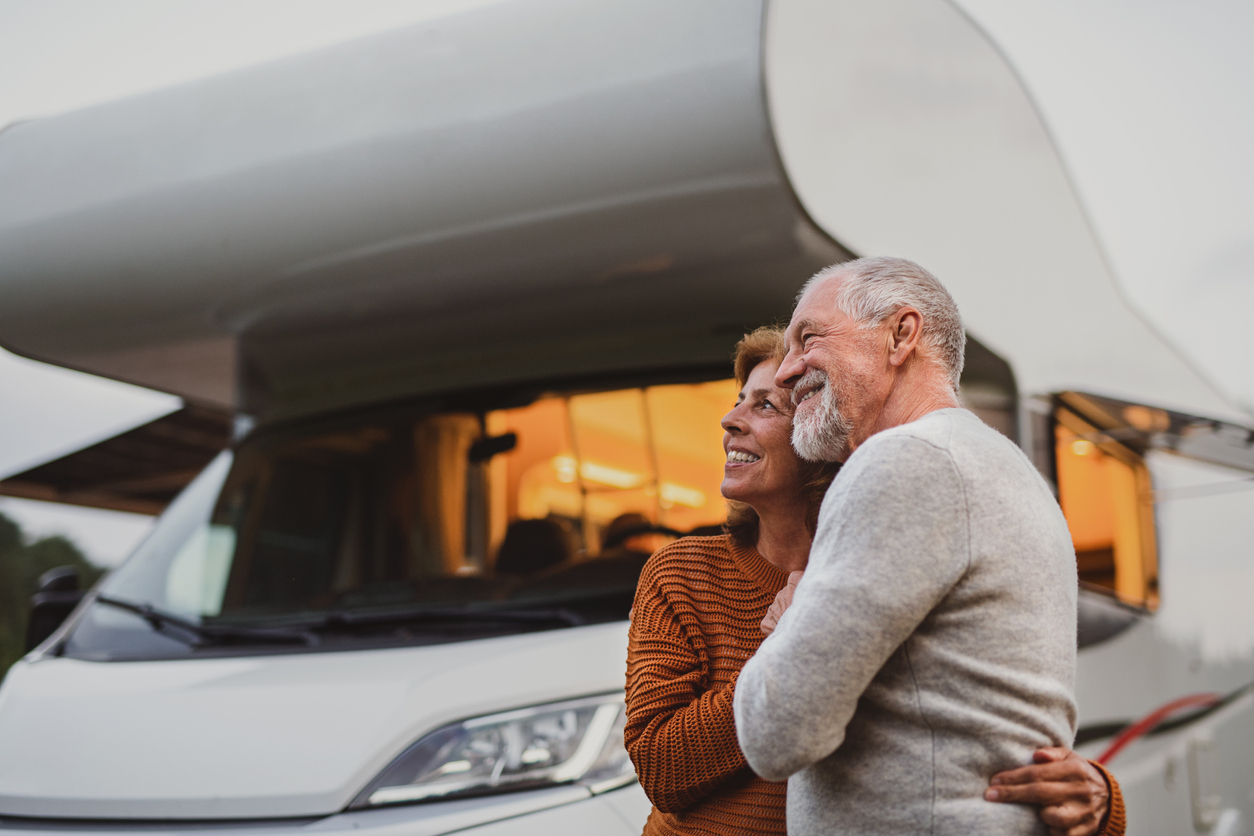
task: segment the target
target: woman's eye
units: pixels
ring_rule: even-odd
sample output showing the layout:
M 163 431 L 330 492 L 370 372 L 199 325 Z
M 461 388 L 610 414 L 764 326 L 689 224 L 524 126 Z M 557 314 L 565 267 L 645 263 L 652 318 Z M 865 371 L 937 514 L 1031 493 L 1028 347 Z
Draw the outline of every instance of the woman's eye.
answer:
M 762 405 L 764 409 L 772 409 L 772 410 L 776 409 L 775 405 L 769 400 L 764 400 Z

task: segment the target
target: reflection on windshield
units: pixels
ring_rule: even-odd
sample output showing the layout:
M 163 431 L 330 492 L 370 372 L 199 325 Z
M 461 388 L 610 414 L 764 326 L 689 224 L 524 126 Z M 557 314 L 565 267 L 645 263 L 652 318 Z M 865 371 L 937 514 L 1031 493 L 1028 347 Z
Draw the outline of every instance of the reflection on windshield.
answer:
M 225 451 L 217 457 L 184 491 L 166 510 L 151 533 L 126 563 L 107 578 L 102 585 L 102 593 L 123 599 L 161 604 L 190 616 L 212 613 L 197 606 L 188 606 L 186 592 L 181 596 L 183 600 L 172 600 L 169 594 L 172 583 L 171 570 L 182 559 L 185 564 L 195 542 L 205 539 L 203 533 L 208 524 L 233 461 L 233 454 Z
M 167 577 L 166 599 L 173 610 L 207 616 L 215 616 L 220 614 L 222 600 L 236 544 L 235 529 L 226 525 L 210 523 L 197 528 L 175 555 Z
M 65 653 L 86 658 L 151 658 L 182 654 L 208 646 L 292 645 L 292 636 L 315 632 L 317 647 L 338 647 L 347 642 L 406 643 L 450 640 L 625 619 L 647 554 L 679 532 L 718 525 L 724 513 L 717 489 L 722 478 L 721 417 L 735 397 L 734 385 L 723 381 L 543 398 L 527 406 L 483 413 L 450 412 L 360 421 L 344 428 L 260 437 L 216 459 L 170 508 L 137 553 L 101 587 L 101 594 L 119 603 L 91 608 L 70 637 Z

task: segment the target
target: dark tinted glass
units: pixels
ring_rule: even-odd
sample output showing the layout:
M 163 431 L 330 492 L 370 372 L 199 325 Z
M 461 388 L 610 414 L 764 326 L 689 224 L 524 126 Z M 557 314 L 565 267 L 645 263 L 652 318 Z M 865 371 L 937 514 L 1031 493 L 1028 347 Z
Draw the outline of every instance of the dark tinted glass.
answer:
M 718 420 L 734 392 L 726 382 L 543 398 L 530 406 L 485 413 L 420 413 L 346 423 L 345 427 L 262 434 L 212 466 L 163 517 L 149 541 L 101 587 L 106 599 L 86 612 L 64 649 L 69 655 L 97 659 L 282 652 L 453 641 L 525 631 L 554 629 L 627 618 L 641 568 L 651 550 L 692 525 L 718 523 L 724 512 L 716 490 L 723 469 Z

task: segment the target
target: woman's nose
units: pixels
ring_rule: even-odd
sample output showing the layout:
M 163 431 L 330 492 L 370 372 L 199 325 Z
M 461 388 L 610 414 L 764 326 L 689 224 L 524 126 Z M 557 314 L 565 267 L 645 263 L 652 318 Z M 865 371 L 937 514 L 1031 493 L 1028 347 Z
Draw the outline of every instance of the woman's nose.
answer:
M 739 405 L 728 412 L 722 419 L 720 423 L 725 432 L 735 434 L 744 433 L 744 427 L 740 407 Z

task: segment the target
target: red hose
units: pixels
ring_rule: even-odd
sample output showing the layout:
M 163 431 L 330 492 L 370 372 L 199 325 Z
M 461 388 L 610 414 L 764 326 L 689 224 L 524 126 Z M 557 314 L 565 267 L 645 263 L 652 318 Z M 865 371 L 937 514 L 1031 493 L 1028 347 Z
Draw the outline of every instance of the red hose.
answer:
M 1095 761 L 1105 766 L 1125 747 L 1140 737 L 1151 731 L 1167 718 L 1186 708 L 1207 708 L 1217 704 L 1222 700 L 1219 695 L 1210 693 L 1187 696 L 1165 704 L 1123 730 L 1110 745 Z

